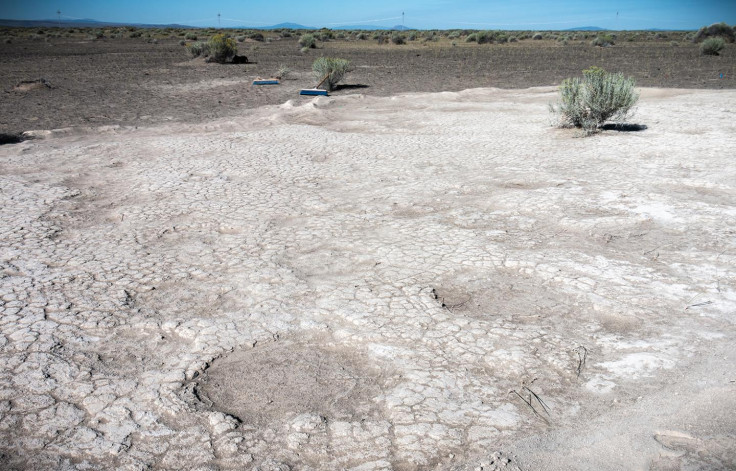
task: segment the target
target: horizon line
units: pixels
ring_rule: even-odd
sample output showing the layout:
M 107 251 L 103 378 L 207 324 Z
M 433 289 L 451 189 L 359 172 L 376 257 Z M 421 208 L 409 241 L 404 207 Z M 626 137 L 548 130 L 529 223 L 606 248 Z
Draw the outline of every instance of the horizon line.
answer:
M 103 25 L 115 26 L 156 27 L 168 27 L 175 26 L 196 29 L 258 29 L 265 30 L 286 28 L 291 29 L 320 29 L 337 30 L 348 29 L 377 30 L 388 29 L 417 30 L 477 30 L 526 31 L 564 31 L 573 30 L 592 31 L 597 30 L 610 31 L 695 31 L 700 28 L 664 28 L 660 27 L 631 29 L 621 28 L 608 28 L 592 25 L 550 28 L 540 27 L 536 28 L 512 27 L 498 27 L 511 25 L 494 25 L 489 23 L 486 28 L 470 27 L 413 27 L 397 24 L 392 26 L 384 25 L 376 25 L 340 23 L 331 23 L 332 27 L 328 26 L 312 26 L 290 21 L 284 21 L 273 24 L 262 23 L 258 26 L 254 25 L 246 25 L 220 26 L 208 25 L 198 26 L 184 22 L 152 23 L 144 23 L 124 21 L 99 20 L 91 18 L 77 18 L 67 17 L 61 20 L 51 18 L 43 19 L 32 19 L 0 18 L 0 22 L 51 23 L 47 27 L 63 28 L 65 23 L 99 23 Z M 299 27 L 289 27 L 281 25 L 294 25 Z M 478 22 L 476 26 L 482 26 Z

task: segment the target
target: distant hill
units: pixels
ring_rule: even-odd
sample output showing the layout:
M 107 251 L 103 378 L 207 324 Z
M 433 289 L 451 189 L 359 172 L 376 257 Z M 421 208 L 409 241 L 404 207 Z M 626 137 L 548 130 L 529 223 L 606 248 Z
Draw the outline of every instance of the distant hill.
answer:
M 319 28 L 288 22 L 283 22 L 285 23 L 280 23 L 276 25 L 270 26 L 248 27 L 242 27 L 248 29 L 252 29 L 271 30 L 280 29 L 315 30 Z
M 578 27 L 570 28 L 563 31 L 605 31 L 605 29 L 600 27 L 594 26 L 581 26 L 583 27 Z
M 381 30 L 385 31 L 390 30 L 406 31 L 411 30 L 416 28 L 407 27 L 400 25 L 396 25 L 391 27 L 376 25 L 341 25 L 330 29 L 339 30 Z
M 75 27 L 79 28 L 86 27 L 109 27 L 132 26 L 144 28 L 163 28 L 167 27 L 174 28 L 193 28 L 190 26 L 175 24 L 149 24 L 127 23 L 106 22 L 89 19 L 67 20 L 56 20 L 52 19 L 42 20 L 18 20 L 0 19 L 0 26 L 5 27 L 28 27 L 32 28 L 37 27 Z

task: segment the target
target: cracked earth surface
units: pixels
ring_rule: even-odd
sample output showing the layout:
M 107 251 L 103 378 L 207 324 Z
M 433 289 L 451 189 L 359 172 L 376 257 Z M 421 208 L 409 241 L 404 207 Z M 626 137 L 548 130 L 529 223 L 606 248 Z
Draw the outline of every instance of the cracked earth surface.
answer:
M 649 126 L 642 132 L 609 132 L 579 140 L 572 131 L 549 127 L 545 107 L 556 96 L 552 87 L 518 91 L 487 89 L 381 98 L 354 95 L 245 111 L 239 119 L 132 129 L 116 127 L 52 132 L 46 138 L 0 147 L 0 356 L 0 465 L 6 469 L 301 469 L 404 470 L 431 469 L 728 469 L 736 465 L 736 375 L 733 371 L 736 303 L 736 132 L 736 92 L 645 89 L 635 121 Z

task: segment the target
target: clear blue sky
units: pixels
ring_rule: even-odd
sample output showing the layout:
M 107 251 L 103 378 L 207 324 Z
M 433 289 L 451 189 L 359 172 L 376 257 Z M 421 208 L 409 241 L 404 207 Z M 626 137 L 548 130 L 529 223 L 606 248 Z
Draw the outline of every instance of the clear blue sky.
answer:
M 585 0 L 556 1 L 552 0 L 383 0 L 338 2 L 334 0 L 218 0 L 212 1 L 188 0 L 0 0 L 0 19 L 55 19 L 59 9 L 63 19 L 93 19 L 101 21 L 159 24 L 176 23 L 198 26 L 218 26 L 217 13 L 221 13 L 220 26 L 265 26 L 285 22 L 293 22 L 309 26 L 332 27 L 355 24 L 389 26 L 401 24 L 403 11 L 406 26 L 418 28 L 517 29 L 563 29 L 580 26 L 597 26 L 609 29 L 694 29 L 716 22 L 724 21 L 732 25 L 736 24 L 736 0 L 611 0 L 607 1 Z

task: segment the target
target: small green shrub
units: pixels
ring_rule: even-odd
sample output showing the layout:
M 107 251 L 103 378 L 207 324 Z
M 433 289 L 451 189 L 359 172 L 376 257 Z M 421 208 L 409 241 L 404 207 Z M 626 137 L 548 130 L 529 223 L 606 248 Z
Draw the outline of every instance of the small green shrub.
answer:
M 606 47 L 616 44 L 613 36 L 606 34 L 601 34 L 594 39 L 591 43 L 591 45 L 599 47 Z
M 264 41 L 264 36 L 263 34 L 259 32 L 257 32 L 250 34 L 248 37 L 253 40 L 261 42 Z
M 223 34 L 220 33 L 213 36 L 208 42 L 208 46 L 211 60 L 220 63 L 224 63 L 232 59 L 237 53 L 237 46 L 236 41 L 232 38 L 227 37 Z
M 200 57 L 201 56 L 205 57 L 209 56 L 210 52 L 209 45 L 207 42 L 200 42 L 202 41 L 189 44 L 186 47 L 187 52 L 190 54 L 192 58 Z
M 404 36 L 398 33 L 393 33 L 391 37 L 391 41 L 392 43 L 397 45 L 401 45 L 405 44 L 405 40 Z
M 488 31 L 481 31 L 477 33 L 476 33 L 478 45 L 479 44 L 491 43 L 493 40 L 493 33 Z
M 535 33 L 532 37 L 533 40 L 541 40 L 543 39 L 543 35 L 540 33 Z
M 305 34 L 301 36 L 299 40 L 299 44 L 304 48 L 316 48 L 316 40 L 313 34 Z
M 720 37 L 712 37 L 704 40 L 700 47 L 701 54 L 706 55 L 712 55 L 717 56 L 723 48 L 726 42 Z
M 196 34 L 192 32 L 188 32 L 190 33 L 186 33 L 185 38 L 187 40 L 192 41 L 196 41 L 198 38 Z
M 352 70 L 350 62 L 348 60 L 336 58 L 320 57 L 314 61 L 312 68 L 316 79 L 321 80 L 327 76 L 327 79 L 324 83 L 328 91 L 333 90 L 336 84 L 340 82 L 346 74 Z
M 625 119 L 638 101 L 639 95 L 635 90 L 635 82 L 633 78 L 626 78 L 620 73 L 609 73 L 599 67 L 592 67 L 583 71 L 583 78 L 576 77 L 565 79 L 560 86 L 560 99 L 557 105 L 550 105 L 550 110 L 558 119 L 560 125 L 582 128 L 588 134 L 595 132 L 601 125 L 610 120 L 621 121 Z
M 290 74 L 291 70 L 290 68 L 285 65 L 281 64 L 279 67 L 278 71 L 276 72 L 275 77 L 279 79 L 286 79 L 289 74 Z
M 363 32 L 361 32 L 357 34 L 356 37 L 357 40 L 367 40 L 368 38 L 367 34 Z

